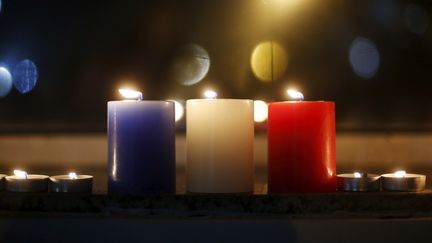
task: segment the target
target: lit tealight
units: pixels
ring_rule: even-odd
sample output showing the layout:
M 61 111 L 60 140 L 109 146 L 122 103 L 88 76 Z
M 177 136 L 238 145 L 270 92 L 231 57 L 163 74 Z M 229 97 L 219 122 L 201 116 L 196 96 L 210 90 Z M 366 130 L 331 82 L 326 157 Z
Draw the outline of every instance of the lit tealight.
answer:
M 47 192 L 48 184 L 48 176 L 44 175 L 32 174 L 27 174 L 27 172 L 22 170 L 13 170 L 14 175 L 6 176 L 5 179 L 5 187 L 6 191 L 13 192 Z
M 124 98 L 129 99 L 133 99 L 142 100 L 143 98 L 142 92 L 136 91 L 137 90 L 127 89 L 118 89 L 119 92 Z
M 68 174 L 70 179 L 78 179 L 77 174 L 75 172 L 71 172 Z
M 288 96 L 292 99 L 299 100 L 303 101 L 304 99 L 304 95 L 300 92 L 296 90 L 292 89 L 288 89 L 287 92 Z
M 217 98 L 217 92 L 216 92 L 213 90 L 206 90 L 204 93 L 204 97 L 209 99 L 213 99 Z
M 399 178 L 404 177 L 406 176 L 406 171 L 400 170 L 402 171 L 397 171 L 393 174 L 397 177 L 401 177 Z
M 351 173 L 339 174 L 337 176 L 337 187 L 338 191 L 353 192 L 377 191 L 379 191 L 381 183 L 380 176 L 375 174 L 369 173 L 353 172 L 355 173 Z
M 267 120 L 268 116 L 268 107 L 266 102 L 261 100 L 255 100 L 254 103 L 254 121 L 257 122 L 263 122 Z
M 402 170 L 401 171 L 397 171 L 393 173 L 385 174 L 381 175 L 382 179 L 382 187 L 384 191 L 389 191 L 410 192 L 415 192 L 424 190 L 425 186 L 426 179 L 426 175 L 409 173 L 405 173 L 407 172 Z
M 28 175 L 26 171 L 18 170 L 14 170 L 13 173 L 14 171 L 14 175 L 18 177 L 23 179 L 27 179 Z

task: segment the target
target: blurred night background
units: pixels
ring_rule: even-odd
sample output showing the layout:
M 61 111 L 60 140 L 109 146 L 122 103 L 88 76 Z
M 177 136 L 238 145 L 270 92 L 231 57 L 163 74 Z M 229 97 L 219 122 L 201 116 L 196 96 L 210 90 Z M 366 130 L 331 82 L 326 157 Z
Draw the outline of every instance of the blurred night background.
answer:
M 332 100 L 336 102 L 337 126 L 338 131 L 432 131 L 432 30 L 431 26 L 432 1 L 370 0 L 359 1 L 339 0 L 223 0 L 211 1 L 189 0 L 180 1 L 168 0 L 136 1 L 86 0 L 64 1 L 2 0 L 0 16 L 0 65 L 10 71 L 15 86 L 23 85 L 30 88 L 22 93 L 14 87 L 8 92 L 11 79 L 4 70 L 0 70 L 0 89 L 4 90 L 0 103 L 0 133 L 38 132 L 102 132 L 106 130 L 106 104 L 108 100 L 119 99 L 117 88 L 127 85 L 143 91 L 145 99 L 172 99 L 183 100 L 200 97 L 203 90 L 210 87 L 216 90 L 221 98 L 248 98 L 268 101 L 284 100 L 286 87 L 295 87 L 303 92 L 307 100 Z M 37 79 L 36 85 L 32 89 L 30 84 Z

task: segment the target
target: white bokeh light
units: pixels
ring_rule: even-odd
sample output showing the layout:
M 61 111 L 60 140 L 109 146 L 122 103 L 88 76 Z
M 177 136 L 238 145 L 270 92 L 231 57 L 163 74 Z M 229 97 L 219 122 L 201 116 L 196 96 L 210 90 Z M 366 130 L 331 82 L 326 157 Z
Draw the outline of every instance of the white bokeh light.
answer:
M 261 100 L 255 100 L 254 103 L 254 121 L 257 122 L 263 122 L 267 120 L 268 116 L 268 107 L 266 102 Z
M 184 116 L 184 107 L 181 102 L 178 101 L 173 99 L 169 99 L 168 101 L 170 101 L 174 102 L 175 108 L 175 121 L 177 122 L 181 120 Z
M 8 95 L 12 88 L 13 83 L 12 82 L 12 76 L 8 69 L 4 67 L 0 67 L 0 98 Z

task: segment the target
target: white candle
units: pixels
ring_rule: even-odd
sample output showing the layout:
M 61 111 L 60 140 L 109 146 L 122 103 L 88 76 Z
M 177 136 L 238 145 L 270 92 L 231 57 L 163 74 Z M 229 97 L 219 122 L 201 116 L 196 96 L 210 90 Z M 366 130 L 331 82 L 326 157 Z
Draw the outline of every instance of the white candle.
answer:
M 413 191 L 419 191 L 424 190 L 425 186 L 426 177 L 425 175 L 417 174 L 406 173 L 405 171 L 396 171 L 398 172 L 385 174 L 381 175 L 382 181 L 382 187 L 384 191 L 404 191 L 408 192 Z
M 14 175 L 7 176 L 5 177 L 6 181 L 5 185 L 6 191 L 13 192 L 47 192 L 48 188 L 48 176 L 44 175 L 28 174 L 24 171 L 20 170 L 14 170 Z
M 253 101 L 245 99 L 215 99 L 217 93 L 208 91 L 205 93 L 212 99 L 196 99 L 188 100 L 186 112 L 187 120 L 187 165 L 186 169 L 187 181 L 187 191 L 194 193 L 238 193 L 253 192 L 254 167 L 253 160 L 254 123 L 253 106 Z

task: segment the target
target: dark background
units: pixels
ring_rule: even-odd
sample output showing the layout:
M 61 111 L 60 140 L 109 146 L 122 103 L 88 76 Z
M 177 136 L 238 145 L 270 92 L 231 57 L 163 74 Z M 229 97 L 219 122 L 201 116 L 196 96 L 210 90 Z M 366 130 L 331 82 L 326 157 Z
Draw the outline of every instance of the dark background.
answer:
M 362 1 L 338 0 L 290 0 L 296 3 L 281 6 L 278 1 L 270 3 L 262 0 L 216 0 L 208 1 L 192 0 L 176 1 L 172 0 L 136 1 L 87 0 L 61 1 L 3 0 L 0 16 L 0 62 L 10 69 L 22 59 L 32 59 L 38 67 L 39 75 L 38 84 L 32 92 L 23 95 L 14 90 L 5 98 L 0 99 L 0 133 L 36 132 L 100 132 L 106 130 L 106 101 L 119 98 L 116 91 L 123 82 L 131 83 L 144 92 L 146 99 L 164 99 L 173 97 L 184 99 L 200 97 L 202 90 L 208 86 L 216 87 L 221 97 L 263 99 L 268 101 L 285 99 L 283 92 L 288 85 L 300 86 L 308 100 L 334 100 L 337 107 L 337 127 L 339 131 L 394 131 L 432 131 L 432 30 L 429 24 L 423 34 L 413 33 L 408 27 L 406 9 L 414 4 L 425 11 L 427 20 L 431 23 L 432 1 L 366 0 Z M 190 43 L 195 43 L 205 48 L 209 53 L 211 64 L 208 74 L 201 82 L 193 86 L 184 86 L 169 79 L 167 73 L 174 57 L 181 47 Z M 254 77 L 250 67 L 251 52 L 256 45 L 264 40 L 275 40 L 284 46 L 289 56 L 289 64 L 283 77 L 265 84 Z M 350 65 L 348 55 L 351 43 L 358 37 L 364 37 L 374 42 L 380 55 L 380 67 L 372 78 L 363 78 L 355 74 Z

